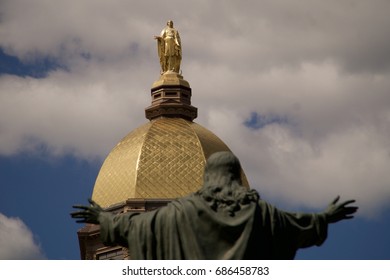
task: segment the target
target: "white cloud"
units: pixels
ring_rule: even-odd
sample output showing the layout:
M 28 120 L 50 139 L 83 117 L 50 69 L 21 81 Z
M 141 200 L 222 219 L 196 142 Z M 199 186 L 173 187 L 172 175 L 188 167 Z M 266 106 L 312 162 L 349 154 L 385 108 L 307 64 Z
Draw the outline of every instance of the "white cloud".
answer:
M 389 1 L 246 1 L 245 5 L 235 1 L 188 1 L 185 6 L 179 1 L 163 1 L 151 3 L 147 1 L 35 1 L 10 0 L 1 2 L 2 19 L 0 33 L 0 45 L 10 54 L 32 61 L 38 57 L 52 56 L 68 69 L 58 69 L 42 79 L 0 76 L 0 155 L 10 155 L 25 151 L 35 151 L 43 142 L 53 155 L 72 153 L 84 158 L 104 157 L 113 146 L 127 133 L 145 122 L 143 109 L 150 104 L 150 86 L 158 76 L 159 68 L 153 35 L 158 34 L 168 18 L 173 20 L 181 35 L 183 44 L 183 75 L 191 84 L 193 91 L 193 105 L 199 108 L 199 117 L 196 121 L 213 131 L 229 144 L 241 159 L 252 185 L 258 187 L 265 196 L 280 197 L 292 203 L 313 206 L 323 205 L 337 194 L 357 199 L 363 213 L 368 214 L 386 205 L 390 197 L 389 175 L 385 168 L 390 167 L 390 98 L 388 93 L 390 88 L 389 56 L 390 42 L 387 29 L 390 24 Z M 288 123 L 275 123 L 258 130 L 247 129 L 243 124 L 253 111 L 263 115 L 276 115 L 287 119 Z
M 5 260 L 23 260 L 44 259 L 45 257 L 39 245 L 36 241 L 31 231 L 19 218 L 7 217 L 0 213 L 0 259 Z
M 0 132 L 3 136 L 0 142 L 0 153 L 9 155 L 17 152 L 35 150 L 42 142 L 48 145 L 49 152 L 56 156 L 66 153 L 71 153 L 87 158 L 102 156 L 127 132 L 142 122 L 146 122 L 142 115 L 142 110 L 137 109 L 148 106 L 148 94 L 146 90 L 152 82 L 139 75 L 132 75 L 128 69 L 125 73 L 129 75 L 127 78 L 122 72 L 115 76 L 115 70 L 104 71 L 104 67 L 91 65 L 84 69 L 78 69 L 76 74 L 63 71 L 52 72 L 46 79 L 40 79 L 6 76 L 0 77 Z M 135 80 L 142 81 L 137 84 Z M 106 133 L 108 128 L 111 133 Z
M 356 199 L 361 208 L 360 213 L 370 216 L 383 207 L 387 207 L 390 196 L 390 175 L 388 171 L 390 164 L 390 101 L 387 95 L 388 82 L 380 77 L 348 77 L 338 73 L 333 65 L 307 65 L 298 70 L 279 70 L 275 73 L 260 75 L 256 80 L 260 86 L 256 99 L 254 94 L 248 94 L 252 89 L 244 86 L 238 95 L 225 103 L 214 105 L 205 117 L 206 126 L 224 139 L 241 160 L 252 186 L 258 189 L 265 197 L 281 199 L 292 205 L 304 205 L 314 207 L 323 207 L 334 197 L 339 194 L 345 199 Z M 286 118 L 287 122 L 273 123 L 256 130 L 250 129 L 243 126 L 244 119 L 249 117 L 248 110 L 260 113 L 266 116 L 271 113 Z

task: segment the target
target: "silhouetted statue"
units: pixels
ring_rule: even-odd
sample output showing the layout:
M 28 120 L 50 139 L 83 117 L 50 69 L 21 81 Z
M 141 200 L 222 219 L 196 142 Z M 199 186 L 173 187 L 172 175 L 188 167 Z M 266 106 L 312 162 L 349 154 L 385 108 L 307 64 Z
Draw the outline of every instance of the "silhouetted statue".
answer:
M 351 200 L 338 204 L 339 196 L 334 200 L 324 212 L 315 214 L 297 213 L 291 213 L 279 210 L 261 199 L 256 190 L 247 189 L 241 185 L 241 167 L 238 159 L 231 152 L 219 152 L 210 156 L 206 164 L 204 175 L 204 185 L 199 191 L 183 198 L 177 199 L 167 205 L 151 212 L 137 213 L 126 213 L 115 215 L 105 211 L 90 199 L 91 206 L 73 206 L 81 210 L 70 215 L 81 223 L 100 224 L 100 232 L 103 243 L 107 245 L 121 245 L 129 248 L 130 256 L 134 259 L 293 259 L 298 249 L 321 244 L 326 240 L 328 224 L 352 218 L 358 207 L 347 206 L 355 201 Z

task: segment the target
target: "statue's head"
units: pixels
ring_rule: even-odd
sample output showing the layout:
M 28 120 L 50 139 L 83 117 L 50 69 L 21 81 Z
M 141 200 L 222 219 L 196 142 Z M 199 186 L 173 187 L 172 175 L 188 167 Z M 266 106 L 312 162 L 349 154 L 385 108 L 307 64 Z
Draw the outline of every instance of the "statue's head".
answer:
M 167 21 L 167 26 L 168 26 L 172 28 L 173 26 L 173 22 L 174 21 L 171 20 Z
M 208 159 L 206 163 L 204 174 L 204 186 L 215 185 L 215 184 L 222 185 L 228 184 L 230 185 L 233 181 L 241 185 L 241 165 L 237 157 L 233 153 L 226 151 L 218 152 L 211 155 Z
M 243 205 L 246 205 L 253 201 L 257 201 L 259 196 L 256 190 L 249 190 L 245 187 L 242 186 L 241 175 L 241 165 L 237 157 L 233 153 L 226 151 L 222 152 L 218 152 L 211 155 L 207 160 L 204 173 L 204 186 L 196 193 L 199 195 L 208 203 L 213 210 L 218 211 L 218 209 L 223 209 L 229 213 L 229 215 L 234 216 L 236 212 L 240 210 Z

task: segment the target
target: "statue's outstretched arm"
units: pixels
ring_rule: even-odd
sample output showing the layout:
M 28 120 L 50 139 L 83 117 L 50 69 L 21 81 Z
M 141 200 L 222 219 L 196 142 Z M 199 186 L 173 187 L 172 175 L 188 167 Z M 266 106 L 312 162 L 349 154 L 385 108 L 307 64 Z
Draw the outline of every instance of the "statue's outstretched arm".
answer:
M 329 205 L 325 211 L 324 213 L 327 221 L 329 223 L 335 223 L 342 220 L 346 219 L 350 219 L 354 217 L 352 214 L 354 214 L 358 209 L 358 207 L 354 206 L 347 206 L 349 205 L 356 202 L 355 200 L 348 200 L 344 202 L 340 203 L 338 203 L 340 196 L 337 196 Z
M 71 217 L 75 219 L 77 223 L 84 223 L 99 224 L 99 216 L 103 211 L 103 209 L 95 202 L 91 199 L 87 200 L 90 202 L 90 206 L 76 205 L 72 207 L 76 209 L 80 209 L 83 211 L 79 211 L 71 213 Z

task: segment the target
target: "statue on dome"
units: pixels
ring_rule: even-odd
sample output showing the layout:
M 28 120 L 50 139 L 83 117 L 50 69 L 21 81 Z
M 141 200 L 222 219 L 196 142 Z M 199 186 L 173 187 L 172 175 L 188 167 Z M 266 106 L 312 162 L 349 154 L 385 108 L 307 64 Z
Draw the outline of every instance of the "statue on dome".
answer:
M 160 36 L 153 36 L 157 41 L 157 45 L 158 55 L 160 59 L 161 73 L 167 72 L 168 71 L 172 71 L 178 73 L 180 72 L 180 67 L 182 56 L 182 51 L 181 40 L 178 32 L 173 26 L 173 21 L 169 20 L 166 27 L 161 32 Z
M 242 186 L 241 177 L 241 166 L 239 160 L 230 152 L 219 152 L 211 155 L 206 163 L 204 174 L 204 184 L 200 190 L 185 197 L 173 200 L 168 205 L 149 212 L 140 213 L 128 212 L 115 215 L 109 212 L 105 212 L 98 204 L 89 199 L 90 206 L 72 206 L 79 210 L 70 214 L 79 223 L 100 224 L 100 236 L 103 243 L 108 246 L 119 245 L 129 248 L 130 258 L 137 259 L 196 259 L 200 260 L 235 259 L 294 259 L 297 249 L 318 245 L 319 246 L 325 241 L 329 224 L 352 218 L 358 207 L 350 206 L 356 200 L 349 200 L 338 204 L 339 197 L 332 201 L 324 212 L 316 213 L 293 213 L 280 210 L 261 199 L 257 191 Z

